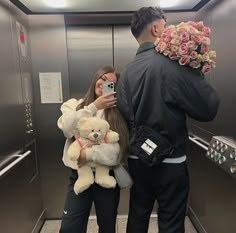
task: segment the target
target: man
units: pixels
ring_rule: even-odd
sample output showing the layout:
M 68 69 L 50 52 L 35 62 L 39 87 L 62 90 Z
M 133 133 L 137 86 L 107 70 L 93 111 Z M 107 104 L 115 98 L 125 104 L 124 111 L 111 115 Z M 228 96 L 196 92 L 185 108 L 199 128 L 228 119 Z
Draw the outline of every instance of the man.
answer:
M 170 143 L 176 147 L 175 151 L 172 158 L 165 158 L 159 166 L 149 168 L 134 154 L 130 155 L 128 160 L 129 170 L 134 182 L 130 195 L 129 212 L 127 228 L 127 233 L 144 233 L 148 232 L 149 221 L 155 200 L 158 202 L 158 219 L 159 233 L 184 233 L 184 224 L 189 187 L 189 179 L 185 159 L 186 161 L 185 149 L 188 138 L 188 134 L 186 124 L 186 116 L 201 121 L 211 121 L 216 115 L 219 103 L 219 99 L 215 91 L 205 80 L 202 74 L 192 68 L 178 65 L 177 61 L 173 61 L 163 55 L 156 52 L 154 48 L 154 43 L 157 37 L 159 37 L 164 29 L 166 19 L 163 13 L 159 8 L 149 7 L 144 7 L 134 13 L 131 24 L 131 29 L 132 33 L 140 45 L 135 58 L 122 73 L 116 89 L 117 93 L 117 103 L 118 107 L 130 125 L 131 112 L 133 109 L 137 125 L 146 125 L 159 132 L 168 139 Z

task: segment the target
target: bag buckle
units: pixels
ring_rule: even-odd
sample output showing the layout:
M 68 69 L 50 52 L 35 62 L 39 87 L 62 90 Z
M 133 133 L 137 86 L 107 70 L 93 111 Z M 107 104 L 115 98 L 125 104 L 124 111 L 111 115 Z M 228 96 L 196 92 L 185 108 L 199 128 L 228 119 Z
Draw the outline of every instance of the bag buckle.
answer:
M 154 142 L 149 139 L 144 140 L 146 141 L 141 145 L 142 150 L 144 151 L 149 155 L 151 155 L 153 152 L 158 146 L 158 145 L 154 143 Z

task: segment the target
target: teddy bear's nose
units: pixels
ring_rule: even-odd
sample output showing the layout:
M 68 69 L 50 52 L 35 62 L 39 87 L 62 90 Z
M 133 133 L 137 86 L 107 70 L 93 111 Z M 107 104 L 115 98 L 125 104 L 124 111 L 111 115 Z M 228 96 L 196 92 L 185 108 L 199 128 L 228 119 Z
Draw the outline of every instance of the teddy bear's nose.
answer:
M 95 133 L 93 134 L 94 138 L 97 138 L 99 136 L 97 135 L 99 134 Z

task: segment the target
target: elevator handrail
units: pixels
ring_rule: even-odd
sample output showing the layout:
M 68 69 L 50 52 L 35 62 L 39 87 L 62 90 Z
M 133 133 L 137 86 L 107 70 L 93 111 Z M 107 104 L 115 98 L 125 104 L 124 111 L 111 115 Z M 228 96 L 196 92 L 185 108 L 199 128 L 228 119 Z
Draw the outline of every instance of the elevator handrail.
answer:
M 29 150 L 27 151 L 23 154 L 17 154 L 13 156 L 17 158 L 16 160 L 15 160 L 7 166 L 0 171 L 0 179 L 3 176 L 10 170 L 14 167 L 21 161 L 26 157 L 31 154 L 31 151 Z
M 208 146 L 207 146 L 202 143 L 200 138 L 189 135 L 189 140 L 196 144 L 202 148 L 207 151 L 208 150 Z M 206 142 L 203 143 L 208 144 Z

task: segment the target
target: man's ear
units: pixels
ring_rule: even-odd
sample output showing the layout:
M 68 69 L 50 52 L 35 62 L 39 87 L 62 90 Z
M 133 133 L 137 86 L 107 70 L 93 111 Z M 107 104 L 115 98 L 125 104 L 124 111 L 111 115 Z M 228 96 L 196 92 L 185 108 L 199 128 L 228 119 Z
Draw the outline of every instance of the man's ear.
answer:
M 158 29 L 156 24 L 152 24 L 151 27 L 151 32 L 154 37 L 158 37 L 159 33 L 158 34 Z

